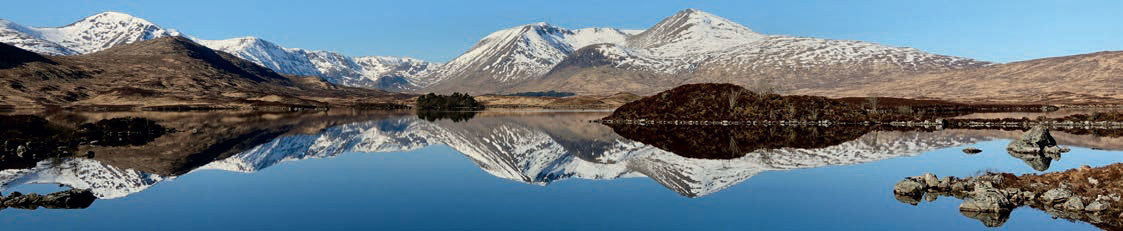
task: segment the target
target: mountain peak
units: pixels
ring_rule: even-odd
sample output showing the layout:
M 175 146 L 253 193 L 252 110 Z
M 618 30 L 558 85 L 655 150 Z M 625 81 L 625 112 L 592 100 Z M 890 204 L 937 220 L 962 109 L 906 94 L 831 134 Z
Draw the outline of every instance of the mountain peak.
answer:
M 715 51 L 763 39 L 764 35 L 757 33 L 733 21 L 705 12 L 695 9 L 686 9 L 678 12 L 674 15 L 664 19 L 649 29 L 628 40 L 631 47 L 642 48 L 660 49 L 662 53 L 691 53 Z
M 155 25 L 155 24 L 142 18 L 137 17 L 126 13 L 110 11 L 107 11 L 89 16 L 67 26 L 71 26 L 82 23 L 134 23 L 144 25 Z

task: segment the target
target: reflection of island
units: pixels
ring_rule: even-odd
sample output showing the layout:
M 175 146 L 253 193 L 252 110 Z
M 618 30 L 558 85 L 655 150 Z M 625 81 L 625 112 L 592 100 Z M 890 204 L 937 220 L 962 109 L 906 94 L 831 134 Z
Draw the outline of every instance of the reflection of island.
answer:
M 75 158 L 41 162 L 35 168 L 0 171 L 1 189 L 28 183 L 58 183 L 81 189 L 90 189 L 100 198 L 116 198 L 140 191 L 164 179 L 203 169 L 216 169 L 241 172 L 253 172 L 284 161 L 329 157 L 348 152 L 391 152 L 412 150 L 438 144 L 447 145 L 473 160 L 485 172 L 501 178 L 542 185 L 568 178 L 597 179 L 614 179 L 628 177 L 648 177 L 686 197 L 698 197 L 719 191 L 765 171 L 863 163 L 981 141 L 984 137 L 943 132 L 936 134 L 917 132 L 882 131 L 844 137 L 830 143 L 791 147 L 770 144 L 759 150 L 747 142 L 741 145 L 743 155 L 722 159 L 693 158 L 622 137 L 604 125 L 582 122 L 601 117 L 604 113 L 509 113 L 485 112 L 465 122 L 442 120 L 431 122 L 408 115 L 357 116 L 317 113 L 301 115 L 273 114 L 247 115 L 243 114 L 175 113 L 152 113 L 145 116 L 178 131 L 139 147 L 97 147 L 90 150 L 98 153 L 94 159 Z M 122 115 L 94 114 L 67 118 L 82 121 L 117 117 Z M 761 141 L 774 141 L 780 138 L 759 137 Z M 849 134 L 839 130 L 823 134 Z
M 703 127 L 691 126 L 641 126 L 614 124 L 609 124 L 616 133 L 628 139 L 642 142 L 676 154 L 692 158 L 717 159 L 734 159 L 756 150 L 764 149 L 793 148 L 812 149 L 829 147 L 857 139 L 869 131 L 869 127 L 861 126 L 844 127 L 796 126 L 789 127 L 773 126 L 752 127 L 732 126 L 707 126 Z

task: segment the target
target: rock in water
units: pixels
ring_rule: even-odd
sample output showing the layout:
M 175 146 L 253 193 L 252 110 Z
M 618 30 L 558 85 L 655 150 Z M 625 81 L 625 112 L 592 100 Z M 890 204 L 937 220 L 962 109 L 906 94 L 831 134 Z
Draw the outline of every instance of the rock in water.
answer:
M 1036 126 L 1021 135 L 1018 139 L 1013 141 L 1008 145 L 1007 149 L 1012 152 L 1027 153 L 1043 153 L 1048 147 L 1056 147 L 1057 143 L 1051 135 L 1048 129 L 1043 126 Z
M 925 186 L 925 188 L 934 188 L 938 187 L 939 183 L 938 177 L 935 175 L 931 173 L 926 173 L 922 176 Z
M 967 154 L 977 154 L 982 152 L 982 150 L 978 148 L 974 147 L 966 147 L 968 148 L 964 148 L 962 151 Z
M 926 184 L 921 182 L 923 180 L 912 177 L 908 177 L 895 185 L 893 192 L 896 194 L 901 195 L 918 196 L 922 194 L 926 187 Z
M 976 186 L 974 190 L 970 194 L 963 202 L 960 206 L 961 211 L 981 212 L 990 213 L 998 213 L 1010 211 L 1015 206 L 1003 192 L 995 188 L 981 184 Z

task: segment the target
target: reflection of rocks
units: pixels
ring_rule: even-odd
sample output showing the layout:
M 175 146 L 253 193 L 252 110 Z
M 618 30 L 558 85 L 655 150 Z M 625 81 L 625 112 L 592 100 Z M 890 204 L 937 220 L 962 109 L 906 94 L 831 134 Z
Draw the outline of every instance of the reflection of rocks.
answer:
M 1011 212 L 1009 210 L 1001 212 L 983 212 L 969 211 L 961 210 L 960 212 L 963 216 L 981 221 L 986 227 L 999 227 L 1009 220 Z
M 30 194 L 22 194 L 18 192 L 14 192 L 10 195 L 6 197 L 0 198 L 0 209 L 6 207 L 24 209 L 29 209 L 33 210 L 42 207 L 52 209 L 75 209 L 86 208 L 94 202 L 96 198 L 92 192 L 88 190 L 72 189 L 70 190 L 52 193 L 46 195 Z
M 1116 186 L 1106 188 L 1095 186 L 1106 184 L 1094 178 L 1108 178 L 1103 175 L 1117 176 L 1123 172 L 1123 163 L 1096 169 L 1086 168 L 1058 173 L 1038 175 L 1029 174 L 1021 176 L 1002 173 L 995 173 L 963 179 L 948 178 L 948 183 L 941 181 L 937 187 L 930 187 L 922 182 L 923 176 L 905 178 L 894 186 L 895 197 L 901 202 L 916 205 L 921 197 L 925 195 L 952 196 L 963 200 L 959 208 L 964 216 L 980 220 L 989 227 L 1001 226 L 1008 218 L 1010 211 L 1023 205 L 1042 210 L 1056 217 L 1087 222 L 1102 228 L 1113 229 L 1123 228 L 1123 207 Z M 1087 178 L 1087 182 L 1072 181 L 1072 178 L 1082 179 Z M 1112 181 L 1123 180 L 1116 177 Z
M 1043 171 L 1048 170 L 1053 160 L 1059 160 L 1060 158 L 1059 153 L 1039 153 L 1035 152 L 1031 153 L 1008 151 L 1009 155 L 1015 158 L 1023 160 L 1026 164 L 1030 166 L 1034 169 L 1038 171 Z
M 80 154 L 88 157 L 92 156 L 93 152 L 80 152 L 79 148 L 91 146 L 124 146 L 131 145 L 136 146 L 143 145 L 165 134 L 168 130 L 153 121 L 141 118 L 123 118 L 105 119 L 92 123 L 86 123 L 79 125 L 79 129 L 75 129 L 60 123 L 53 123 L 42 117 L 30 115 L 0 115 L 0 169 L 13 169 L 34 167 L 37 162 L 51 158 L 68 157 Z
M 1034 169 L 1040 171 L 1044 171 L 1048 169 L 1052 161 L 1061 159 L 1060 153 L 1067 152 L 1069 149 L 1059 147 L 1047 128 L 1041 126 L 1037 126 L 1025 132 L 1017 139 L 1011 141 L 1007 147 L 1007 150 L 1010 155 L 1024 161 Z

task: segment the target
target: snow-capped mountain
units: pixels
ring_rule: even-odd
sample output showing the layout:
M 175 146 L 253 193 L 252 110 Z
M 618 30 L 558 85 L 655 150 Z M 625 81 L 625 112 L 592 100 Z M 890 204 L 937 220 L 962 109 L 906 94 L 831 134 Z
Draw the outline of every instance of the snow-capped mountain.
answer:
M 394 91 L 496 93 L 555 90 L 587 94 L 610 94 L 620 92 L 650 94 L 686 83 L 723 82 L 745 85 L 762 85 L 785 92 L 810 91 L 905 79 L 918 75 L 986 66 L 990 63 L 963 58 L 933 54 L 910 48 L 888 46 L 865 42 L 761 34 L 730 20 L 695 9 L 685 9 L 644 30 L 625 30 L 606 28 L 567 29 L 544 23 L 528 24 L 491 33 L 461 55 L 443 65 L 410 58 L 373 56 L 365 57 L 348 57 L 334 52 L 286 48 L 258 38 L 247 37 L 222 40 L 195 40 L 213 49 L 224 51 L 285 74 L 318 76 L 338 85 L 383 89 Z M 159 37 L 181 35 L 174 30 L 164 29 L 150 22 L 121 13 L 107 12 L 86 18 L 67 26 L 56 28 L 32 28 L 0 19 L 0 41 L 44 54 L 61 55 L 90 53 L 115 45 Z
M 631 48 L 644 50 L 654 56 L 671 57 L 706 53 L 718 51 L 764 39 L 766 36 L 755 32 L 746 27 L 724 18 L 694 9 L 686 9 L 661 21 L 646 31 L 628 39 L 626 45 Z
M 280 73 L 296 75 L 319 76 L 332 83 L 345 86 L 373 88 L 386 90 L 401 91 L 411 90 L 426 86 L 432 82 L 424 78 L 430 69 L 437 64 L 412 58 L 400 57 L 376 56 L 350 57 L 334 52 L 310 50 L 295 48 L 286 48 L 265 40 L 253 37 L 244 37 L 222 40 L 207 40 L 195 39 L 199 43 L 212 49 L 223 51 L 274 70 Z
M 407 91 L 427 86 L 433 82 L 425 78 L 430 69 L 438 64 L 412 58 L 379 56 L 348 57 L 335 52 L 286 48 L 262 39 L 251 37 L 243 37 L 223 40 L 211 40 L 193 39 L 209 48 L 229 53 L 284 74 L 318 76 L 332 83 L 347 86 L 371 88 L 396 91 Z M 184 35 L 175 30 L 163 28 L 149 21 L 126 14 L 115 12 L 105 12 L 88 17 L 66 26 L 54 28 L 42 28 L 26 27 L 0 18 L 0 42 L 8 43 L 24 49 L 47 55 L 72 55 L 96 52 L 117 45 L 163 37 Z
M 112 47 L 112 46 L 157 38 L 181 35 L 177 31 L 162 28 L 146 20 L 122 13 L 114 12 L 104 12 L 84 18 L 69 25 L 58 27 L 39 28 L 22 26 L 6 20 L 0 20 L 0 42 L 8 43 L 27 50 L 50 55 L 69 55 L 91 53 Z
M 687 9 L 665 19 L 642 33 L 629 37 L 625 43 L 603 44 L 587 49 L 581 49 L 562 61 L 538 81 L 529 82 L 515 87 L 509 91 L 559 90 L 587 94 L 606 94 L 623 91 L 641 94 L 650 94 L 686 83 L 718 82 L 739 84 L 745 86 L 763 85 L 784 92 L 865 84 L 915 76 L 921 74 L 982 67 L 991 63 L 964 58 L 932 54 L 911 48 L 889 46 L 866 42 L 760 34 L 727 19 L 694 9 Z M 613 87 L 602 86 L 609 82 Z
M 605 28 L 592 28 L 571 30 L 539 22 L 502 30 L 489 34 L 466 52 L 446 64 L 434 72 L 432 78 L 439 82 L 429 89 L 447 91 L 465 90 L 471 92 L 495 91 L 544 74 L 575 50 L 589 45 L 603 43 L 623 43 L 634 31 Z

